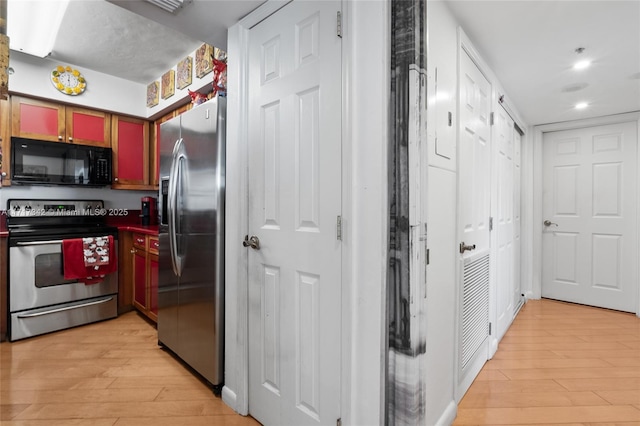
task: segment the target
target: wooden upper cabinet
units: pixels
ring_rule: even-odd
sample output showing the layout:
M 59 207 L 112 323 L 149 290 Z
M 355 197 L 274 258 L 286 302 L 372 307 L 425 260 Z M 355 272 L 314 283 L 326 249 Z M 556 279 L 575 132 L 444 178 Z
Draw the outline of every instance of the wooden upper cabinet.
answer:
M 11 130 L 12 136 L 51 141 L 66 142 L 65 121 L 65 106 L 59 104 L 27 98 L 12 96 L 12 121 Z
M 111 115 L 105 112 L 74 107 L 67 106 L 65 113 L 66 118 L 67 142 L 104 147 L 111 147 Z
M 150 189 L 149 156 L 149 122 L 145 120 L 117 115 L 112 115 L 112 130 L 113 170 L 113 189 L 128 189 L 145 190 Z
M 111 146 L 110 135 L 111 129 L 110 125 L 111 115 L 102 111 L 92 110 L 71 106 L 67 106 L 49 102 L 13 96 L 12 101 L 12 135 L 26 138 L 107 147 Z
M 151 140 L 152 141 L 150 151 L 151 173 L 151 184 L 157 189 L 159 185 L 159 176 L 160 138 L 160 125 L 165 122 L 173 118 L 178 116 L 184 112 L 190 110 L 192 106 L 191 102 L 184 105 L 157 119 L 153 124 L 153 134 Z
M 10 101 L 0 99 L 0 152 L 1 156 L 0 161 L 0 186 L 6 185 L 10 185 L 10 138 L 11 136 L 10 127 L 11 118 Z

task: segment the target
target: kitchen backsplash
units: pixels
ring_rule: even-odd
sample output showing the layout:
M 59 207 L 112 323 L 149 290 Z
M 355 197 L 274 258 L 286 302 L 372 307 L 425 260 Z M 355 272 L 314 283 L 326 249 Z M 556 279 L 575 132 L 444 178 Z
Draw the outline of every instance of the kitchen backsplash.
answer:
M 114 190 L 107 188 L 65 187 L 59 186 L 14 185 L 13 185 L 11 186 L 5 186 L 0 188 L 0 210 L 5 210 L 9 199 L 27 198 L 32 199 L 100 199 L 105 201 L 105 208 L 112 208 L 136 210 L 140 210 L 141 206 L 141 197 L 148 196 L 157 197 L 157 192 L 153 191 L 146 191 Z

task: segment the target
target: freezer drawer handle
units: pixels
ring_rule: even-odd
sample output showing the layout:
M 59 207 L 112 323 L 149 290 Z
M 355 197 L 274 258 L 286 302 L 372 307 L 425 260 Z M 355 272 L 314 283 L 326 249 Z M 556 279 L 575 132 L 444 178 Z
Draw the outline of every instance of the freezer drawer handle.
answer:
M 25 318 L 29 318 L 42 316 L 74 309 L 82 308 L 90 306 L 95 305 L 106 303 L 114 299 L 112 297 L 106 298 L 78 305 L 64 307 L 47 311 L 29 314 L 21 314 L 16 317 L 21 319 Z
M 245 235 L 245 238 L 243 242 L 243 246 L 246 247 L 250 247 L 256 250 L 260 250 L 260 242 L 258 237 L 256 236 L 251 236 L 249 239 L 249 235 Z

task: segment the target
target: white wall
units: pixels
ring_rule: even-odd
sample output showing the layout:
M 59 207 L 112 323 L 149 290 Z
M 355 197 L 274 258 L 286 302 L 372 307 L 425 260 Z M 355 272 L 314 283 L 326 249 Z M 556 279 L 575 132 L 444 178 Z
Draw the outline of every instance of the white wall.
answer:
M 454 398 L 456 315 L 457 296 L 456 289 L 456 217 L 457 196 L 456 131 L 457 127 L 456 106 L 457 66 L 457 24 L 442 1 L 428 1 L 427 6 L 428 51 L 427 58 L 429 80 L 428 91 L 428 111 L 427 130 L 428 134 L 427 233 L 430 261 L 427 271 L 427 288 L 426 395 L 426 425 L 449 424 L 456 416 L 456 406 Z M 454 117 L 450 127 L 448 123 L 449 111 Z M 436 137 L 438 147 L 436 151 Z
M 62 63 L 46 58 L 42 59 L 16 51 L 10 51 L 10 66 L 15 70 L 9 80 L 9 89 L 13 93 L 96 109 L 147 119 L 154 119 L 173 109 L 190 101 L 188 90 L 206 93 L 212 89 L 213 71 L 199 79 L 195 74 L 195 52 L 185 52 L 185 56 L 191 56 L 193 60 L 192 73 L 192 84 L 182 89 L 175 88 L 175 94 L 167 99 L 159 98 L 159 105 L 150 108 L 146 108 L 146 95 L 147 85 L 126 80 L 71 64 Z M 54 87 L 50 80 L 50 73 L 58 65 L 69 65 L 79 70 L 87 81 L 87 88 L 81 95 L 73 96 L 63 94 Z M 161 76 L 157 76 L 157 80 L 161 80 Z M 177 63 L 172 69 L 176 70 Z

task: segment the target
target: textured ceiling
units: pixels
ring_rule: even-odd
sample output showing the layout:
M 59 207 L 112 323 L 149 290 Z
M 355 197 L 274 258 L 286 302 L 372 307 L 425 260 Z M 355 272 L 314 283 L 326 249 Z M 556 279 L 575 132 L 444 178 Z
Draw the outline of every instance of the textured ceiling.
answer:
M 195 0 L 173 15 L 144 1 L 72 0 L 63 19 L 60 30 L 51 54 L 52 59 L 116 76 L 128 80 L 146 84 L 157 78 L 205 42 L 226 50 L 226 30 L 263 1 L 243 0 L 235 1 L 213 0 Z

